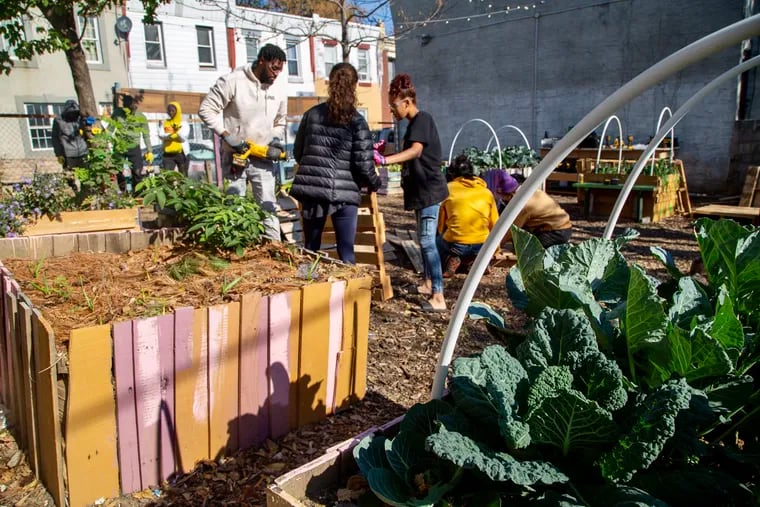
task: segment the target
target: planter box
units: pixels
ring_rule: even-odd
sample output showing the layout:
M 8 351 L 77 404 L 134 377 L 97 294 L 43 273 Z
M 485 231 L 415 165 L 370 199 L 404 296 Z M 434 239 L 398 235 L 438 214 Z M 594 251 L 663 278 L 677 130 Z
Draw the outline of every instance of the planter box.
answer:
M 239 301 L 202 308 L 177 308 L 173 313 L 73 330 L 68 338 L 67 356 L 57 353 L 52 327 L 22 292 L 12 274 L 0 264 L 0 320 L 2 324 L 0 344 L 0 395 L 34 472 L 51 493 L 57 505 L 84 506 L 96 501 L 156 486 L 176 473 L 191 471 L 197 461 L 211 459 L 281 436 L 292 429 L 318 421 L 365 396 L 371 277 L 312 284 L 283 293 L 266 296 L 256 293 L 245 294 Z M 69 387 L 64 403 L 60 400 L 57 385 L 63 378 Z M 65 416 L 58 415 L 64 405 Z
M 673 174 L 663 177 L 640 174 L 636 181 L 636 186 L 643 186 L 652 187 L 652 191 L 642 192 L 637 203 L 636 192 L 632 192 L 622 210 L 620 217 L 645 221 L 657 222 L 665 218 L 675 215 L 679 212 L 679 193 L 683 188 L 683 183 L 680 174 Z M 579 183 L 588 183 L 604 185 L 609 183 L 609 188 L 586 189 L 578 189 L 578 203 L 589 210 L 591 214 L 608 216 L 611 212 L 619 194 L 620 188 L 627 180 L 627 175 L 584 173 L 579 175 Z M 593 205 L 586 203 L 587 196 L 592 199 Z M 614 178 L 618 179 L 617 185 L 611 183 Z
M 314 460 L 277 478 L 267 489 L 267 507 L 304 507 L 317 504 L 322 505 L 321 497 L 335 492 L 346 484 L 346 480 L 358 470 L 353 455 L 353 449 L 364 437 L 376 434 L 391 437 L 396 433 L 402 416 L 383 425 L 371 428 L 365 432 L 338 444 L 328 449 L 325 454 Z
M 398 171 L 389 172 L 386 166 L 378 168 L 378 173 L 381 179 L 382 184 L 377 193 L 383 195 L 398 193 L 402 192 L 401 183 L 401 173 Z
M 123 230 L 140 231 L 139 207 L 124 209 L 62 212 L 52 219 L 46 216 L 42 216 L 33 224 L 27 226 L 24 232 L 24 236 L 35 236 L 68 233 L 95 232 Z

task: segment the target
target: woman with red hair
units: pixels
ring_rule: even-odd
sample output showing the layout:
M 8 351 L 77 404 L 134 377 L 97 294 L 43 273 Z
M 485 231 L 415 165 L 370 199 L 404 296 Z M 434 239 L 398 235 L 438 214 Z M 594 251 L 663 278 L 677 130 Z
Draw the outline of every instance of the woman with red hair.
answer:
M 401 184 L 404 194 L 404 208 L 415 212 L 417 227 L 424 267 L 424 283 L 417 288 L 419 293 L 431 297 L 422 305 L 423 311 L 436 312 L 446 312 L 446 305 L 443 293 L 443 281 L 441 261 L 436 244 L 436 233 L 441 202 L 448 197 L 449 193 L 445 176 L 441 169 L 441 143 L 435 122 L 430 114 L 417 108 L 416 91 L 409 74 L 399 74 L 392 80 L 389 90 L 389 105 L 396 121 L 405 119 L 409 122 L 403 140 L 403 151 L 386 157 L 375 151 L 375 162 L 380 165 L 402 163 Z

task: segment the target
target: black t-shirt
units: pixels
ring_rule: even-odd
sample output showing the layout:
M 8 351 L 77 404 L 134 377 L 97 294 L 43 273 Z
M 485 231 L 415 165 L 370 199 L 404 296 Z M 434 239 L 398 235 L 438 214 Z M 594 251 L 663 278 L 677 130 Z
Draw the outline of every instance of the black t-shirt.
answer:
M 422 156 L 403 163 L 401 184 L 404 191 L 404 209 L 409 210 L 418 210 L 443 201 L 449 194 L 445 176 L 441 169 L 441 147 L 440 140 L 434 120 L 430 114 L 421 110 L 409 122 L 403 141 L 403 149 L 409 149 L 414 142 L 420 142 L 423 146 Z

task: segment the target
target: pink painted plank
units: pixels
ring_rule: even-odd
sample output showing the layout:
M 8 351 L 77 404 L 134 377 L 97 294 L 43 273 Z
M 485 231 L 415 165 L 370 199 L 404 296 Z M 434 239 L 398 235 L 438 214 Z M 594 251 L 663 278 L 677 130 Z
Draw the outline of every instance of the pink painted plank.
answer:
M 166 480 L 176 472 L 176 432 L 174 354 L 174 314 L 158 316 L 159 346 L 160 376 L 161 395 L 160 418 L 160 471 L 162 480 Z
M 133 321 L 134 360 L 135 368 L 135 386 L 137 423 L 140 453 L 140 467 L 143 489 L 160 484 L 160 456 L 159 445 L 160 435 L 161 383 L 161 367 L 159 351 L 159 326 L 157 316 Z
M 270 418 L 269 365 L 269 315 L 270 297 L 263 298 L 259 308 L 255 352 L 255 364 L 252 372 L 256 388 L 258 409 L 257 414 L 258 418 L 256 428 L 255 440 L 256 445 L 263 443 L 270 435 L 270 427 L 269 422 Z
M 271 394 L 269 398 L 270 406 L 270 433 L 272 438 L 280 437 L 289 431 L 289 404 L 290 378 L 289 355 L 290 351 L 291 301 L 292 293 L 281 293 L 270 296 L 269 301 L 269 379 L 270 385 L 269 390 Z
M 143 489 L 140 473 L 139 441 L 137 428 L 134 377 L 134 367 L 132 321 L 123 321 L 113 323 L 112 329 L 114 344 L 114 361 L 117 411 L 118 450 L 121 488 L 124 493 L 129 493 Z
M 341 349 L 343 337 L 343 303 L 346 286 L 346 281 L 332 283 L 329 301 L 329 329 L 327 381 L 327 391 L 326 395 L 327 411 L 328 414 L 334 413 L 336 404 L 336 385 L 338 356 Z
M 257 293 L 250 293 L 243 296 L 241 301 L 240 342 L 240 418 L 238 426 L 239 438 L 239 445 L 241 449 L 249 448 L 260 443 L 259 428 L 263 423 L 259 414 L 259 404 L 257 360 L 256 358 L 259 329 L 262 324 L 261 314 L 266 307 L 266 299 Z

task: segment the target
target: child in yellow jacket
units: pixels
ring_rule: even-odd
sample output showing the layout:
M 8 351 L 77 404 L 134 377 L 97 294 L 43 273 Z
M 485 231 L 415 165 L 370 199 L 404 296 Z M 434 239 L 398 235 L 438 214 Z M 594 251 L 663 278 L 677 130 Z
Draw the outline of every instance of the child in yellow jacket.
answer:
M 179 102 L 170 102 L 167 106 L 167 114 L 170 118 L 163 122 L 159 129 L 158 137 L 163 141 L 163 151 L 162 168 L 165 170 L 177 170 L 186 176 L 188 173 L 188 164 L 187 155 L 189 151 L 189 146 L 187 142 L 189 135 L 189 124 L 182 121 L 182 111 Z
M 497 205 L 492 192 L 488 188 L 485 181 L 475 175 L 472 164 L 465 155 L 459 155 L 448 169 L 451 180 L 448 184 L 449 196 L 442 202 L 439 214 L 437 245 L 442 261 L 444 278 L 450 278 L 464 262 L 468 264 L 475 258 L 499 216 Z

